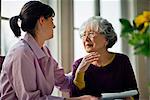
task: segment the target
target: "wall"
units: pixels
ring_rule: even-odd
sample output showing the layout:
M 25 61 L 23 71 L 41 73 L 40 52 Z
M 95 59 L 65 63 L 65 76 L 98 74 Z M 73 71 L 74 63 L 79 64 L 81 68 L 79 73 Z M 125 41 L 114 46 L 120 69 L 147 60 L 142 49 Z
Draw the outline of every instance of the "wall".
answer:
M 150 82 L 150 57 L 149 59 L 143 56 L 139 56 L 139 55 L 137 56 L 133 55 L 133 48 L 130 46 L 128 44 L 126 40 L 123 40 L 123 51 L 127 54 L 128 54 L 131 60 L 131 61 L 135 67 L 135 71 L 138 85 L 140 94 L 140 100 L 149 100 L 148 86 L 148 82 Z M 133 20 L 134 18 L 137 14 L 141 14 L 144 10 L 146 10 L 150 11 L 150 0 L 122 0 L 122 17 L 127 18 Z

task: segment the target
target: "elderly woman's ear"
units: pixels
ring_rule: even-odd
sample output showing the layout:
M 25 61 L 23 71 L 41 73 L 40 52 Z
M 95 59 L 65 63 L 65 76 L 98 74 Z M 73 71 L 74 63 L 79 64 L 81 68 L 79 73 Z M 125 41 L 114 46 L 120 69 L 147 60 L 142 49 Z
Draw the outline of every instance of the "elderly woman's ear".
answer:
M 108 41 L 105 42 L 105 47 L 107 47 L 108 43 Z

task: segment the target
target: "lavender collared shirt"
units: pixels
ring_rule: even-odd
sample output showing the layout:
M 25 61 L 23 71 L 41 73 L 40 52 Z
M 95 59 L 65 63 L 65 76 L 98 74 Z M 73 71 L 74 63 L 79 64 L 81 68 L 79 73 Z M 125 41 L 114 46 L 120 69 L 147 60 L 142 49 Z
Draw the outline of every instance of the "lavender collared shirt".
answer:
M 0 100 L 61 100 L 65 99 L 63 97 L 59 97 L 51 96 L 52 90 L 53 92 L 54 85 L 58 86 L 61 90 L 65 90 L 66 91 L 70 86 L 70 77 L 65 76 L 64 74 L 64 70 L 60 67 L 59 67 L 57 62 L 55 61 L 50 52 L 48 48 L 45 46 L 41 49 L 38 45 L 34 38 L 29 34 L 27 33 L 24 38 L 19 41 L 8 53 L 4 61 L 3 66 L 0 77 L 0 91 L 1 95 Z

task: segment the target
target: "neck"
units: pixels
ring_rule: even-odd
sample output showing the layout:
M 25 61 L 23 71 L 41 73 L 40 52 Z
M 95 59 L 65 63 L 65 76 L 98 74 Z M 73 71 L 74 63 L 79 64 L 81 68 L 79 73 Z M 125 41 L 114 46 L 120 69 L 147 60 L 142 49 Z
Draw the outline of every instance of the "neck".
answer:
M 108 57 L 108 55 L 109 57 L 111 53 L 106 49 L 102 49 L 96 52 L 98 52 L 99 55 L 100 53 L 100 57 L 98 57 L 102 60 Z
M 106 65 L 110 62 L 111 62 L 111 61 L 113 58 L 114 54 L 111 53 L 106 50 L 102 50 L 98 52 L 100 55 L 99 60 L 92 63 L 92 64 L 96 65 L 100 67 L 102 67 Z
M 105 49 L 101 50 L 98 51 L 98 52 L 101 56 L 99 57 L 105 57 L 109 55 L 109 52 Z
M 36 41 L 40 47 L 41 49 L 43 47 L 44 41 L 42 38 L 37 35 L 35 38 Z

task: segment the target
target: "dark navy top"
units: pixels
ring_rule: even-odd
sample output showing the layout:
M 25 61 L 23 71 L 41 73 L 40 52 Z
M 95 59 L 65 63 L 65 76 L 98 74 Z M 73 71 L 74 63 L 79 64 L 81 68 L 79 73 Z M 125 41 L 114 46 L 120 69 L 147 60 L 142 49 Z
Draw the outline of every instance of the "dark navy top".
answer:
M 130 62 L 128 57 L 126 55 L 117 53 L 116 52 L 115 57 L 112 62 L 103 67 L 99 67 L 92 64 L 91 63 L 85 74 L 84 78 L 85 82 L 85 88 L 81 90 L 79 90 L 73 83 L 72 85 L 71 92 L 71 96 L 79 96 L 87 94 L 95 96 L 101 96 L 101 93 L 119 92 L 121 92 L 134 89 L 138 90 L 136 81 L 134 73 Z M 82 59 L 82 58 L 74 62 L 73 67 L 73 77 L 74 79 L 75 75 L 76 70 Z M 138 98 L 138 95 L 137 96 Z

